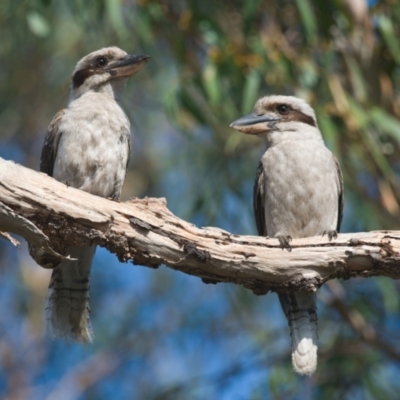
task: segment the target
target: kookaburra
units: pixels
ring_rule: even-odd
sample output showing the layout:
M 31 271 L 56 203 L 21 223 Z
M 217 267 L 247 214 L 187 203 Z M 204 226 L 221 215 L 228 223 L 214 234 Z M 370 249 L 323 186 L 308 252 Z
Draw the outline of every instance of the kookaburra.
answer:
M 126 174 L 126 170 L 130 155 L 130 122 L 118 102 L 127 79 L 142 69 L 149 59 L 147 55 L 130 55 L 116 47 L 109 47 L 90 53 L 78 62 L 72 75 L 68 107 L 58 112 L 49 125 L 41 155 L 40 170 L 69 186 L 106 198 L 119 199 Z M 90 322 L 89 287 L 90 272 L 96 246 L 86 247 L 69 246 L 66 253 L 73 260 L 65 260 L 54 267 L 49 288 L 46 312 L 49 329 L 54 336 L 76 340 L 83 343 L 92 341 L 92 331 Z
M 256 223 L 259 235 L 278 238 L 282 247 L 290 249 L 291 238 L 300 238 L 327 234 L 331 240 L 339 231 L 343 213 L 343 184 L 341 171 L 337 159 L 325 146 L 318 127 L 314 111 L 304 100 L 295 97 L 274 95 L 259 99 L 255 105 L 253 113 L 237 120 L 231 124 L 233 128 L 247 134 L 261 135 L 266 140 L 267 148 L 261 159 L 257 170 L 253 201 Z M 315 371 L 317 363 L 317 328 L 316 297 L 315 293 L 295 292 L 291 294 L 279 294 L 280 302 L 289 324 L 292 341 L 292 360 L 295 371 L 301 374 L 311 375 Z

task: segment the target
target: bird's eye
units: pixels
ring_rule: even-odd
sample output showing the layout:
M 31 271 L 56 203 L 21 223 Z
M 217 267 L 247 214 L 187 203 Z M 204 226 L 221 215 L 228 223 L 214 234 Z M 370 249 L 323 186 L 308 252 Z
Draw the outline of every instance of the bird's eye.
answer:
M 98 58 L 97 58 L 95 62 L 95 66 L 98 68 L 101 68 L 107 65 L 107 59 L 104 57 L 100 57 Z
M 291 108 L 287 105 L 283 104 L 279 105 L 278 104 L 277 109 L 276 107 L 278 113 L 282 115 L 287 115 L 289 113 L 290 109 Z

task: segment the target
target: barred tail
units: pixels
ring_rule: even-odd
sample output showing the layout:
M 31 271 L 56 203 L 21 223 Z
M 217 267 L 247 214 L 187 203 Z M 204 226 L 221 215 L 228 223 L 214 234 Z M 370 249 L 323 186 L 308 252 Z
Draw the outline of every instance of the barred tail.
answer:
M 316 297 L 315 293 L 311 294 L 297 292 L 293 294 L 279 294 L 280 302 L 289 324 L 292 341 L 292 360 L 293 366 L 296 372 L 303 375 L 311 375 L 315 372 L 317 365 L 317 343 L 318 335 L 317 328 Z
M 90 306 L 89 302 L 90 272 L 96 246 L 86 247 L 80 247 L 72 246 L 67 249 L 67 253 L 73 260 L 66 260 L 59 264 L 53 271 L 49 287 L 46 310 L 47 326 L 52 335 L 59 338 L 63 338 L 67 340 L 75 340 L 81 343 L 87 343 L 92 341 L 92 330 L 90 320 Z

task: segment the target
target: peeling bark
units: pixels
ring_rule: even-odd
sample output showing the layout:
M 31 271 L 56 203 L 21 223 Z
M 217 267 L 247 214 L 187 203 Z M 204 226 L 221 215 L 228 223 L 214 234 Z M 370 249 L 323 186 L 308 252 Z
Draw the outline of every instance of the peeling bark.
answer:
M 235 235 L 217 228 L 208 227 L 200 229 L 172 214 L 167 208 L 165 199 L 133 199 L 121 203 L 101 198 L 67 186 L 45 175 L 0 158 L 0 232 L 9 232 L 21 235 L 30 243 L 31 253 L 41 266 L 52 268 L 59 262 L 68 245 L 100 245 L 115 253 L 121 262 L 131 261 L 135 264 L 156 268 L 162 264 L 179 271 L 202 278 L 206 283 L 229 282 L 242 285 L 257 294 L 264 294 L 271 290 L 289 292 L 296 290 L 314 291 L 326 281 L 336 278 L 366 277 L 380 275 L 400 279 L 400 231 L 380 231 L 352 234 L 341 234 L 331 242 L 326 236 L 292 240 L 290 251 L 281 248 L 277 239 L 252 236 Z

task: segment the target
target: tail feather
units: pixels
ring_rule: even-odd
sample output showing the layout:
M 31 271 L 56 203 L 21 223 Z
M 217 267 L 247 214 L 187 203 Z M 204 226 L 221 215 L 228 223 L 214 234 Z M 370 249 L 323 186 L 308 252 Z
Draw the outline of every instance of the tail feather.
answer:
M 279 294 L 279 298 L 283 309 L 289 324 L 292 341 L 292 360 L 293 366 L 296 372 L 303 375 L 311 375 L 315 372 L 317 364 L 317 342 L 318 336 L 317 325 L 316 298 L 316 294 L 309 294 L 298 292 L 289 295 L 285 294 Z
M 59 338 L 63 338 L 67 340 L 75 340 L 82 343 L 87 343 L 92 341 L 93 334 L 90 321 L 90 313 L 89 292 L 90 284 L 89 280 L 91 267 L 96 247 L 94 246 L 82 248 L 81 247 L 72 246 L 67 249 L 67 252 L 73 260 L 65 260 L 54 268 L 50 282 L 47 300 L 46 315 L 48 328 L 52 335 Z

